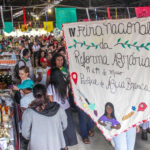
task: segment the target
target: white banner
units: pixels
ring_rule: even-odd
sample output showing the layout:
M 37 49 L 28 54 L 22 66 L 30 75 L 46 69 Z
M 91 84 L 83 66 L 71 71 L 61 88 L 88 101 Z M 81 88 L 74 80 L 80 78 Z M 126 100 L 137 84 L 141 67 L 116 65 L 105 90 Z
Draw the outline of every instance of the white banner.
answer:
M 109 139 L 121 133 L 126 131 L 130 128 L 147 121 L 150 117 L 150 18 L 145 18 L 139 19 L 135 18 L 133 19 L 108 20 L 93 22 L 82 22 L 67 24 L 63 24 L 64 35 L 68 56 L 72 87 L 73 89 L 75 100 L 78 106 L 91 116 L 106 138 Z

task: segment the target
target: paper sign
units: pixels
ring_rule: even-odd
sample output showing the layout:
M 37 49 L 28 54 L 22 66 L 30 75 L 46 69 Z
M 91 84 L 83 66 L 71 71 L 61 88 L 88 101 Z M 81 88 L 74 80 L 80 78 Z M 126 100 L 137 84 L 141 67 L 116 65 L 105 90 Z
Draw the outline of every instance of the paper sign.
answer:
M 108 20 L 89 22 L 82 22 L 67 24 L 63 24 L 64 38 L 66 43 L 69 65 L 70 78 L 76 104 L 89 115 L 96 123 L 99 129 L 103 131 L 104 136 L 108 139 L 110 139 L 117 135 L 127 131 L 129 129 L 150 119 L 150 48 L 150 18 L 136 18 L 132 19 Z

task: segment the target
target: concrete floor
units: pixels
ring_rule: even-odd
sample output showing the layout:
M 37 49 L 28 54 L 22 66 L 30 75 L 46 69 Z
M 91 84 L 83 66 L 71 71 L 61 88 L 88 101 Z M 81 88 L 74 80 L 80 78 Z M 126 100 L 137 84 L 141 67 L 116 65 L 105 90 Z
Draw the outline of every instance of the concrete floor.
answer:
M 79 129 L 77 113 L 73 113 L 73 116 L 75 124 L 77 135 L 78 141 L 78 145 L 70 147 L 69 146 L 69 150 L 114 150 L 114 149 L 110 142 L 106 140 L 99 130 L 97 129 L 99 128 L 95 127 L 94 132 L 94 137 L 90 137 L 89 140 L 90 138 L 90 144 L 85 144 L 83 143 L 81 138 L 79 134 Z M 142 141 L 140 136 L 140 132 L 139 134 L 137 134 L 136 144 L 135 145 L 135 150 L 150 150 L 150 134 L 148 135 L 149 137 L 148 141 Z M 25 146 L 22 142 L 21 150 L 26 150 L 25 147 Z
M 95 126 L 95 133 L 94 137 L 90 137 L 89 140 L 90 138 L 90 144 L 85 144 L 83 143 L 81 138 L 78 132 L 79 128 L 78 130 L 78 122 L 77 115 L 75 112 L 73 115 L 76 127 L 77 132 L 78 144 L 78 145 L 71 147 L 69 147 L 69 150 L 114 150 L 114 149 L 110 142 L 108 142 L 97 128 Z M 142 141 L 140 136 L 140 132 L 138 135 L 137 133 L 137 137 L 135 146 L 135 150 L 150 150 L 150 134 L 148 135 L 149 137 L 148 141 Z

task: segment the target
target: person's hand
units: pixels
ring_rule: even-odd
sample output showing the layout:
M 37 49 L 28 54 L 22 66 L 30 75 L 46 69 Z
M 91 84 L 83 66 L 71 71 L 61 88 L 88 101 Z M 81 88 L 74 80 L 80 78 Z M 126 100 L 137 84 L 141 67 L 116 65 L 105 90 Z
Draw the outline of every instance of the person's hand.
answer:
M 98 120 L 98 123 L 103 126 L 106 126 L 106 124 L 101 122 L 102 121 Z
M 13 90 L 19 90 L 17 86 L 13 85 Z

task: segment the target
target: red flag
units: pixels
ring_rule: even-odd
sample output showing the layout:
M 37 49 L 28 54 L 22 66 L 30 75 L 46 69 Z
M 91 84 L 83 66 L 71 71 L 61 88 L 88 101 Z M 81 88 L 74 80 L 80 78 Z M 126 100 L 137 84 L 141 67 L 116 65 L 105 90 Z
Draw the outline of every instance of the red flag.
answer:
M 136 16 L 139 18 L 143 17 L 147 17 L 150 16 L 150 7 L 135 7 Z
M 23 8 L 22 6 L 23 10 L 24 21 L 25 31 L 27 28 L 26 21 L 26 17 L 24 5 Z
M 108 6 L 107 9 L 108 19 L 111 19 L 110 10 Z

